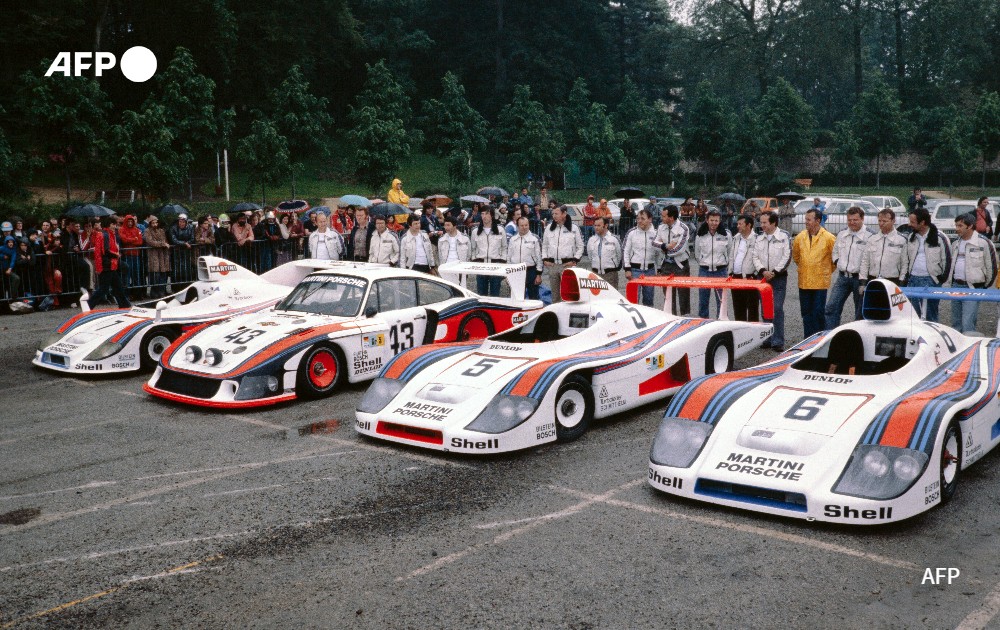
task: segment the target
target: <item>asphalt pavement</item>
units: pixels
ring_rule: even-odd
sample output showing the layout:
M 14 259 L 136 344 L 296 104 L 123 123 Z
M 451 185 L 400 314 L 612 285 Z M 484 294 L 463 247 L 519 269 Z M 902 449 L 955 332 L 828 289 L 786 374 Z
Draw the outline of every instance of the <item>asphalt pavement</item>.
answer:
M 353 430 L 353 411 L 366 386 L 351 386 L 328 399 L 240 413 L 203 411 L 155 400 L 140 391 L 145 377 L 68 378 L 31 367 L 35 346 L 70 313 L 66 310 L 0 319 L 0 628 L 66 627 L 433 628 L 786 628 L 980 628 L 1000 626 L 1000 548 L 997 544 L 1000 466 L 994 452 L 964 474 L 957 495 L 949 505 L 892 527 L 849 528 L 777 518 L 667 497 L 646 484 L 648 454 L 665 402 L 598 423 L 578 441 L 485 458 L 443 455 L 361 438 Z M 793 278 L 786 306 L 789 343 L 802 338 Z M 925 570 L 958 569 L 950 583 L 928 584 Z M 990 331 L 996 322 L 996 307 L 985 305 L 979 330 Z M 760 349 L 738 363 L 745 368 L 775 355 Z

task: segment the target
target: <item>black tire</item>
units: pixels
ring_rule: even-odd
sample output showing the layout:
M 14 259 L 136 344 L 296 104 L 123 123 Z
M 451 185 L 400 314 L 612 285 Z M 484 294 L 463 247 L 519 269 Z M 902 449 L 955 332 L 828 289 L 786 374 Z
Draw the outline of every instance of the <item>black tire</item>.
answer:
M 160 327 L 149 331 L 144 337 L 140 346 L 140 369 L 143 371 L 152 371 L 157 365 L 161 356 L 168 346 L 172 344 L 181 335 L 177 329 L 169 327 Z
M 304 398 L 315 399 L 325 397 L 332 394 L 345 377 L 346 362 L 339 347 L 323 344 L 312 347 L 305 355 L 298 369 L 296 389 L 298 395 Z
M 962 441 L 961 432 L 957 420 L 952 420 L 945 431 L 941 446 L 941 458 L 939 463 L 941 500 L 943 504 L 948 501 L 954 496 L 958 486 L 962 459 Z
M 458 327 L 456 339 L 459 341 L 466 341 L 470 339 L 483 338 L 495 334 L 495 329 L 493 323 L 489 316 L 481 311 L 473 311 L 466 315 L 461 321 Z M 485 334 L 480 337 L 480 333 L 485 329 Z
M 573 375 L 564 380 L 557 391 L 554 409 L 557 437 L 558 442 L 571 442 L 582 436 L 587 430 L 594 416 L 595 404 L 593 391 L 590 383 L 581 376 Z
M 705 374 L 713 374 L 732 370 L 734 362 L 733 340 L 730 334 L 721 334 L 713 337 L 709 342 L 706 350 L 705 359 Z M 719 369 L 723 367 L 724 365 L 725 369 Z

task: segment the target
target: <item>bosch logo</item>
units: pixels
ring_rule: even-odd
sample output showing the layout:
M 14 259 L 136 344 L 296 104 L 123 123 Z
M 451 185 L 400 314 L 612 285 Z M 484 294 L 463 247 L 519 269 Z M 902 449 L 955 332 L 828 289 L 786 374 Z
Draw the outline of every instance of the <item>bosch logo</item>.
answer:
M 113 69 L 117 63 L 115 55 L 109 52 L 60 52 L 53 61 L 44 75 L 50 77 L 55 74 L 78 77 L 83 76 L 87 70 L 93 70 L 93 75 L 100 78 L 105 71 Z M 157 61 L 153 52 L 142 46 L 134 46 L 123 53 L 121 58 L 120 69 L 125 78 L 135 83 L 141 83 L 147 81 L 155 74 L 157 67 Z

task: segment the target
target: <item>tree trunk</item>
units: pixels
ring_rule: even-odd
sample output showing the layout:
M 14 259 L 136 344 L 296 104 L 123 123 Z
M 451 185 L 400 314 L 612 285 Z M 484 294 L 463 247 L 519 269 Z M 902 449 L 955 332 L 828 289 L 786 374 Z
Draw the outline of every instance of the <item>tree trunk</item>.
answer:
M 860 99 L 863 89 L 862 45 L 862 9 L 861 0 L 854 0 L 853 5 L 854 18 L 853 31 L 854 71 L 855 79 L 855 90 L 857 99 Z
M 897 82 L 897 89 L 902 100 L 906 102 L 905 85 L 905 74 L 906 68 L 904 52 L 905 39 L 903 29 L 903 23 L 902 19 L 904 11 L 903 0 L 895 0 L 893 9 L 895 28 L 895 59 Z
M 266 206 L 266 185 L 264 181 L 262 180 L 261 184 L 262 194 L 262 206 Z
M 495 88 L 498 93 L 502 93 L 506 89 L 507 77 L 506 63 L 504 57 L 502 39 L 493 45 L 494 50 L 495 72 Z M 496 33 L 501 34 L 505 32 L 504 27 L 504 0 L 496 0 Z
M 66 194 L 67 202 L 71 201 L 71 193 L 70 170 L 68 159 L 64 166 L 66 181 Z
M 295 176 L 295 170 L 293 165 L 291 176 L 291 198 L 292 200 L 296 199 Z
M 94 30 L 94 35 L 93 52 L 96 60 L 96 53 L 101 51 L 101 43 L 103 23 L 107 15 L 110 3 L 110 0 L 102 0 L 97 7 L 97 17 Z M 99 84 L 102 77 L 96 76 L 94 78 Z
M 985 192 L 986 184 L 985 186 L 986 163 L 986 158 L 984 154 L 982 161 L 981 185 L 982 190 Z
M 193 202 L 193 183 L 192 178 L 189 173 L 187 178 L 189 187 L 189 202 Z
M 879 154 L 876 158 L 876 184 L 875 188 L 878 189 L 880 188 L 880 167 L 881 155 Z

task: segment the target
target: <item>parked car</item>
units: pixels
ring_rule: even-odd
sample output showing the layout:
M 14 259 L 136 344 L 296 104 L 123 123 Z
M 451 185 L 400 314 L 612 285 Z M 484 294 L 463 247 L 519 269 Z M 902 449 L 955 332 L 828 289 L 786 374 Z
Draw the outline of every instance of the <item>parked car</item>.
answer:
M 759 208 L 761 213 L 771 211 L 779 211 L 781 204 L 776 198 L 770 197 L 755 197 L 747 200 L 740 210 L 740 214 L 746 214 L 750 212 L 751 203 L 754 201 Z
M 892 210 L 897 213 L 897 215 L 901 214 L 905 215 L 908 214 L 908 209 L 899 199 L 893 196 L 879 196 L 863 196 L 860 198 L 870 202 L 880 209 L 887 208 Z
M 880 209 L 867 200 L 855 199 L 820 197 L 826 204 L 827 221 L 825 227 L 830 232 L 835 235 L 847 227 L 846 218 L 848 209 L 853 206 L 861 207 L 865 214 L 865 226 L 874 232 L 879 231 L 877 214 Z M 795 215 L 792 220 L 792 234 L 796 235 L 805 228 L 805 212 L 812 207 L 814 198 L 798 201 L 794 207 Z M 896 228 L 904 234 L 909 232 L 908 215 L 898 213 L 895 219 Z
M 932 222 L 939 230 L 950 238 L 957 238 L 957 233 L 954 226 L 955 219 L 963 214 L 974 213 L 978 202 L 974 200 L 941 200 L 932 209 L 928 208 L 931 215 Z M 997 218 L 1000 213 L 1000 203 L 991 200 L 988 205 L 994 224 L 994 232 L 996 232 Z

